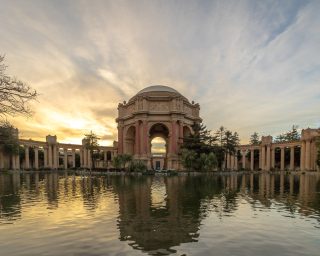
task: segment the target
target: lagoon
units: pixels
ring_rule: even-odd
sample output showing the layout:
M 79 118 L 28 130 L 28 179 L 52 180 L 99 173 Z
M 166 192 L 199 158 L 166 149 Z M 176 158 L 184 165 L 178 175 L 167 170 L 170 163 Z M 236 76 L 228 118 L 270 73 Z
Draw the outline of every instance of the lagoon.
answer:
M 160 175 L 151 176 L 137 175 L 82 175 L 67 172 L 16 172 L 0 174 L 0 255 L 7 255 L 273 255 L 319 255 L 320 245 L 320 174 L 311 172 L 302 174 L 296 173 L 224 173 L 170 176 Z

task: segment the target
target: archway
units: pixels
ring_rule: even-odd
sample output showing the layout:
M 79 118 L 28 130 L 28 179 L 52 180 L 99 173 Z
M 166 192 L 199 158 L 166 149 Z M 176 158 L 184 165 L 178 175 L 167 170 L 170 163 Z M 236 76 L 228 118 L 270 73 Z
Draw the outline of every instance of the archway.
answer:
M 157 123 L 157 124 L 152 125 L 149 132 L 150 140 L 150 148 L 149 152 L 151 152 L 151 168 L 154 169 L 160 170 L 161 169 L 167 169 L 167 159 L 169 139 L 169 130 L 167 126 L 161 123 Z
M 183 138 L 185 138 L 189 137 L 192 133 L 191 129 L 189 128 L 191 127 L 185 126 L 183 128 Z
M 133 155 L 135 151 L 134 152 L 135 146 L 135 137 L 136 131 L 134 126 L 130 126 L 127 131 L 125 137 L 125 142 L 124 153 L 128 154 Z

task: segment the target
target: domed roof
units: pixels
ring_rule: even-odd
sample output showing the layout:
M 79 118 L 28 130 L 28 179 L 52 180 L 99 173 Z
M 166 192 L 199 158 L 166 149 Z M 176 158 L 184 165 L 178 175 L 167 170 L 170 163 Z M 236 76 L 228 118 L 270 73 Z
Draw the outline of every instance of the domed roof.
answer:
M 154 92 L 168 92 L 175 93 L 180 95 L 180 93 L 174 89 L 170 87 L 162 85 L 154 85 L 147 87 L 139 91 L 136 95 L 143 94 L 141 93 Z

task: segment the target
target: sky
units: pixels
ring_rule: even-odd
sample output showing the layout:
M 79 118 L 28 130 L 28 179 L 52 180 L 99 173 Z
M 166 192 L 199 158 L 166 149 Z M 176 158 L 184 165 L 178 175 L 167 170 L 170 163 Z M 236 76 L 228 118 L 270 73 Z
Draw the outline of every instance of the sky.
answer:
M 102 145 L 111 145 L 117 138 L 117 125 L 115 121 L 118 103 L 128 99 L 145 87 L 158 84 L 170 86 L 188 98 L 200 104 L 200 114 L 206 126 L 215 132 L 221 125 L 240 134 L 241 143 L 247 143 L 251 134 L 256 131 L 261 135 L 277 135 L 291 129 L 293 124 L 303 128 L 320 128 L 320 1 L 295 0 L 271 1 L 238 1 L 179 1 L 153 0 L 143 1 L 133 0 L 125 1 L 91 0 L 84 1 L 0 0 L 0 54 L 5 55 L 5 62 L 8 67 L 7 74 L 17 77 L 37 90 L 39 94 L 38 100 L 30 105 L 35 112 L 31 118 L 17 117 L 8 119 L 20 130 L 20 137 L 44 141 L 47 134 L 57 135 L 59 142 L 80 143 L 84 135 L 92 130 L 100 136 Z

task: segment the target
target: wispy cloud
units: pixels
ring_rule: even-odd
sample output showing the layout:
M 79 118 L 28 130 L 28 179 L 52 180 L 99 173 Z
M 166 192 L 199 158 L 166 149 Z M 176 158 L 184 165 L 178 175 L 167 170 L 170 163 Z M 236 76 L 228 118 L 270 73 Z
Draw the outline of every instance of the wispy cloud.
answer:
M 41 95 L 38 103 L 33 104 L 36 114 L 30 119 L 14 118 L 13 122 L 19 127 L 23 137 L 43 138 L 48 133 L 56 133 L 60 141 L 79 141 L 84 133 L 94 129 L 103 139 L 105 144 L 110 144 L 117 134 L 115 121 L 118 103 L 127 100 L 143 87 L 153 84 L 163 84 L 174 87 L 188 98 L 200 103 L 202 117 L 209 128 L 214 130 L 222 125 L 239 132 L 243 142 L 247 141 L 250 134 L 256 131 L 262 134 L 276 134 L 290 128 L 293 123 L 301 127 L 320 126 L 320 61 L 318 57 L 320 41 L 319 1 L 144 1 L 30 1 L 2 0 L 0 12 L 0 35 L 0 52 L 5 54 L 10 73 L 15 75 L 37 89 Z

